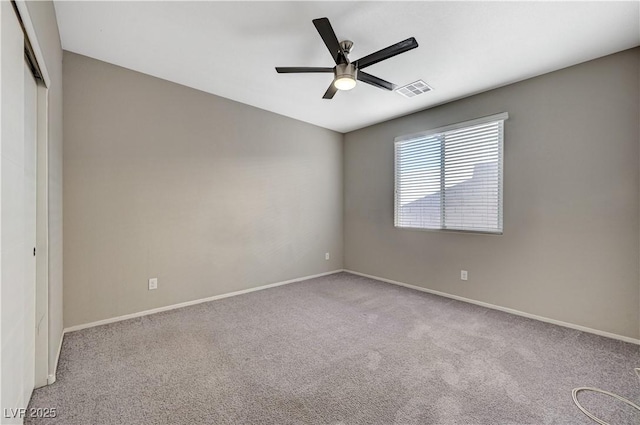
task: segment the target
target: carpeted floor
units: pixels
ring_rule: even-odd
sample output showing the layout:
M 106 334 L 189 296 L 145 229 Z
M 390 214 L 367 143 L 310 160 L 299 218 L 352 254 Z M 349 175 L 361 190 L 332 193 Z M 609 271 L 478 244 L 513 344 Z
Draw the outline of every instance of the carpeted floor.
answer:
M 29 419 L 27 424 L 171 424 L 527 424 L 593 424 L 572 402 L 571 389 L 578 386 L 595 386 L 640 402 L 640 381 L 632 369 L 640 366 L 640 347 L 344 273 L 319 278 L 67 334 L 64 339 L 56 383 L 35 391 L 29 407 L 56 407 L 57 419 Z M 628 407 L 604 395 L 585 394 L 580 397 L 586 407 L 614 424 L 639 424 L 640 417 Z

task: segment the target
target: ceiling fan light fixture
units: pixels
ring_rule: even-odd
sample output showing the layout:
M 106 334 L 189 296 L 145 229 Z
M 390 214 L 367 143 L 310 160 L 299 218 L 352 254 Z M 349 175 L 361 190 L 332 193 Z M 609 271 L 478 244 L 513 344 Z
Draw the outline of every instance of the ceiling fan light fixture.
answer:
M 353 77 L 349 76 L 343 76 L 338 78 L 334 80 L 334 85 L 338 90 L 342 90 L 345 91 L 353 89 L 356 85 L 356 81 Z
M 335 78 L 333 83 L 336 89 L 345 91 L 353 89 L 356 85 L 356 76 L 357 70 L 354 64 L 348 63 L 336 65 L 335 72 Z

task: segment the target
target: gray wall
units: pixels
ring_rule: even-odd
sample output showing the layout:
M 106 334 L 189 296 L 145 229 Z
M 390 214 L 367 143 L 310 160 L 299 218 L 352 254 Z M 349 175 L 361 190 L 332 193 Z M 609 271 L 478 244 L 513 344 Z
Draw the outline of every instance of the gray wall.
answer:
M 639 221 L 639 63 L 640 49 L 633 49 L 346 134 L 344 147 L 345 201 L 345 268 L 633 338 L 640 338 Z M 510 116 L 505 125 L 504 206 L 504 236 L 395 229 L 393 225 L 394 182 L 393 137 L 493 114 L 507 111 Z M 469 270 L 469 280 L 463 283 L 459 278 L 461 269 Z
M 62 337 L 63 327 L 63 222 L 62 214 L 63 202 L 63 134 L 62 59 L 63 55 L 54 7 L 52 1 L 28 1 L 27 5 L 50 78 L 50 84 L 48 98 L 49 117 L 48 126 L 48 167 L 49 175 L 48 179 L 49 239 L 49 292 L 48 296 L 49 322 L 49 371 L 54 372 L 56 367 L 55 363 Z
M 65 205 L 64 224 L 64 321 L 66 327 L 342 268 L 343 169 L 341 134 L 65 51 L 64 56 L 64 201 Z M 147 278 L 159 277 L 159 289 L 148 291 Z M 331 261 L 325 261 L 325 252 L 331 252 Z

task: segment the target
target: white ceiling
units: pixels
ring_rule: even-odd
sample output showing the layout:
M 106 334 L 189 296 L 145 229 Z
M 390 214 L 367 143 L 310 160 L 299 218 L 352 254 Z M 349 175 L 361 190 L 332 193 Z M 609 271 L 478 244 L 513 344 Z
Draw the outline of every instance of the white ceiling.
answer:
M 64 49 L 341 132 L 346 132 L 422 109 L 640 45 L 640 10 L 637 2 L 249 2 L 79 2 L 56 1 L 55 6 Z M 418 48 L 367 68 L 367 72 L 402 86 L 421 78 L 435 90 L 410 99 L 360 83 L 353 91 L 337 93 L 332 101 L 321 98 L 331 81 L 332 74 L 276 74 L 274 66 L 333 66 L 332 59 L 312 23 L 312 18 L 329 17 L 339 39 L 350 39 L 356 44 L 350 56 L 353 60 L 412 36 L 419 42 Z

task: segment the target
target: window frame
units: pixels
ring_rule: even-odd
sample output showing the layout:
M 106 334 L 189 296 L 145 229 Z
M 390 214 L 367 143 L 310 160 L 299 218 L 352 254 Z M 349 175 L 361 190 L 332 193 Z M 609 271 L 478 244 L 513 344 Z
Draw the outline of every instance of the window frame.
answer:
M 507 112 L 500 113 L 435 128 L 418 132 L 395 137 L 394 144 L 394 228 L 402 230 L 413 230 L 433 232 L 451 232 L 473 234 L 500 235 L 504 235 L 504 209 L 503 196 L 504 174 L 504 123 L 509 117 Z M 437 228 L 402 226 L 398 224 L 398 173 L 397 169 L 398 161 L 397 157 L 398 153 L 397 145 L 400 143 L 444 133 L 450 131 L 466 128 L 498 121 L 502 121 L 502 132 L 498 142 L 499 146 L 499 198 L 498 196 L 500 221 L 501 226 L 499 230 L 494 231 L 486 230 L 462 229 L 457 229 L 442 227 Z

